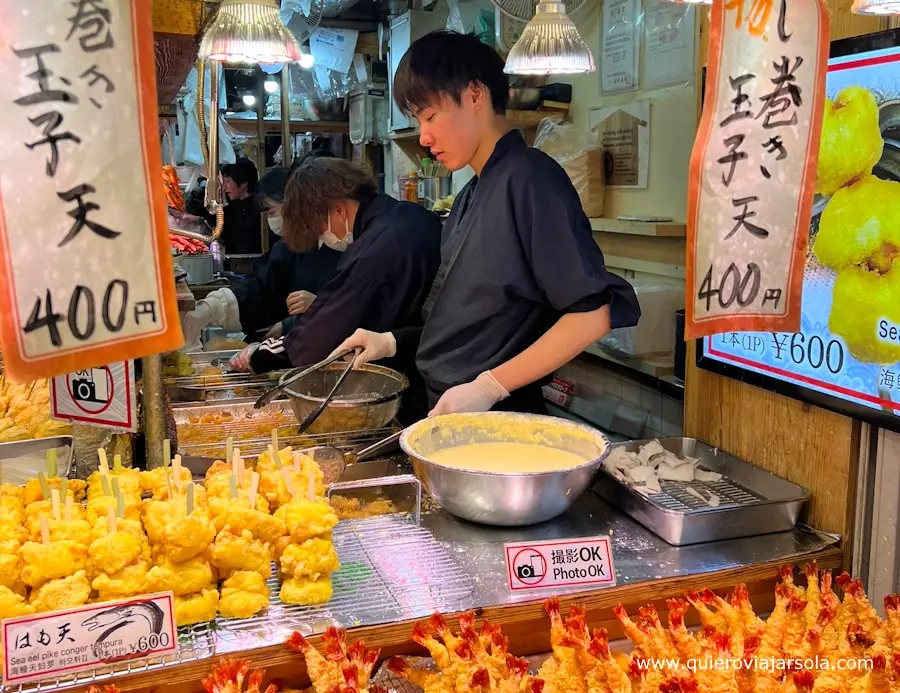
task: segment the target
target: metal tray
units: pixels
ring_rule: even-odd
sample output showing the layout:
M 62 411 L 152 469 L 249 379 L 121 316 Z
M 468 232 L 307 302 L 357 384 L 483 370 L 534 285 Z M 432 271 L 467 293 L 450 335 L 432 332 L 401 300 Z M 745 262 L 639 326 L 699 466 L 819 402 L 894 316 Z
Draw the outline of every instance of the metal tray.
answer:
M 2 469 L 2 482 L 17 485 L 24 485 L 29 479 L 37 476 L 40 471 L 46 470 L 46 450 L 58 449 L 58 459 L 57 468 L 59 477 L 67 477 L 71 470 L 74 445 L 72 435 L 64 435 L 46 438 L 0 443 L 0 469 Z
M 595 480 L 593 491 L 672 545 L 680 546 L 791 530 L 797 524 L 803 505 L 811 496 L 807 489 L 763 470 L 694 438 L 671 437 L 657 439 L 663 448 L 677 455 L 700 458 L 700 468 L 722 474 L 723 478 L 716 483 L 659 481 L 663 492 L 646 496 L 602 469 Z M 720 506 L 713 508 L 684 491 L 689 486 L 711 492 L 720 497 Z M 612 445 L 612 449 L 624 446 L 627 451 L 634 452 L 652 440 L 630 441 Z

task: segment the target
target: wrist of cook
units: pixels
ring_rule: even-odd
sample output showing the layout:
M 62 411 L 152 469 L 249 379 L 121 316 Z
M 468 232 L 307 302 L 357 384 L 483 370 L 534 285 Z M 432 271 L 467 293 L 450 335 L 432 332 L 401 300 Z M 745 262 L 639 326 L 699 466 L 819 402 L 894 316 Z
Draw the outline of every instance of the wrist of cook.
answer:
M 477 378 L 473 381 L 480 386 L 484 392 L 490 396 L 492 400 L 496 403 L 504 400 L 510 396 L 510 391 L 496 378 L 496 371 L 483 371 Z

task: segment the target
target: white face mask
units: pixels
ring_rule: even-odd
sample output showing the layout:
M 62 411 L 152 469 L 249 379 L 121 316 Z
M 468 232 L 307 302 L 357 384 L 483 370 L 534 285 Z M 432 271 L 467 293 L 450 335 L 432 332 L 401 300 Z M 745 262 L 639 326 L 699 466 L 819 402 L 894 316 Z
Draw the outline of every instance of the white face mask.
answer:
M 280 237 L 282 235 L 283 227 L 283 217 L 279 216 L 274 217 L 268 217 L 268 225 L 271 231 Z
M 331 231 L 331 221 L 329 215 L 328 222 L 328 227 L 325 233 L 319 239 L 319 247 L 326 246 L 339 252 L 344 252 L 353 241 L 353 235 L 349 228 L 349 223 L 347 219 L 344 219 L 345 227 L 345 235 L 342 239 L 338 239 Z

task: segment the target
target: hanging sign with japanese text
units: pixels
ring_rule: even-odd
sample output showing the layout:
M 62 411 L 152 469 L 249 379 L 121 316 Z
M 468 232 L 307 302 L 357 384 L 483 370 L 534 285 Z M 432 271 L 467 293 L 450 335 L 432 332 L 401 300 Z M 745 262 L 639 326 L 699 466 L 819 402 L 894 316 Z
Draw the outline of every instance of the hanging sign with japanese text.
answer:
M 91 426 L 135 432 L 138 427 L 136 401 L 136 390 L 134 364 L 130 361 L 124 361 L 54 377 L 50 380 L 51 400 L 51 414 L 54 419 L 79 423 Z
M 688 219 L 686 338 L 691 339 L 734 330 L 795 331 L 799 326 L 803 277 L 824 105 L 829 26 L 828 13 L 824 0 L 723 0 L 712 5 L 709 66 L 704 108 L 691 159 Z
M 0 155 L 0 338 L 8 376 L 17 380 L 47 377 L 178 348 L 183 344 L 175 299 L 158 133 L 151 0 L 43 0 L 6 13 L 2 25 L 0 104 L 4 110 L 4 142 Z

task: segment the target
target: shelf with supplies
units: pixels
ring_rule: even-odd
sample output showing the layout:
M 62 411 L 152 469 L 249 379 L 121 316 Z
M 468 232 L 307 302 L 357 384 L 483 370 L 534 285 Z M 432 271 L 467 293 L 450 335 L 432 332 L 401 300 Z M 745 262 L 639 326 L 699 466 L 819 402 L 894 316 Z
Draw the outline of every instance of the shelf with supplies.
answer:
M 686 224 L 677 223 L 672 221 L 643 221 L 598 217 L 591 217 L 590 221 L 592 230 L 599 232 L 655 237 L 686 237 Z
M 349 121 L 312 121 L 290 120 L 290 130 L 292 134 L 319 133 L 349 133 Z M 246 135 L 254 135 L 258 133 L 257 117 L 246 118 L 231 116 L 225 116 L 226 123 L 238 133 Z M 266 133 L 281 133 L 282 122 L 280 118 L 264 118 L 264 126 Z

